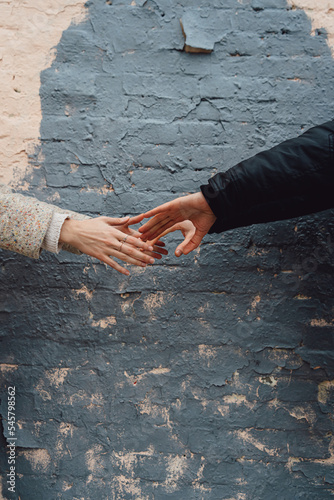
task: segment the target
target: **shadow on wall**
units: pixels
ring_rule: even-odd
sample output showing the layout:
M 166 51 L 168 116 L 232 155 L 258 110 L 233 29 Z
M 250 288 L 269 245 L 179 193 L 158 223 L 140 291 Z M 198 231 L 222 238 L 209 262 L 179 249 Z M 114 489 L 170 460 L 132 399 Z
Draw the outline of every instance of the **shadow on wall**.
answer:
M 331 412 L 333 393 L 333 211 L 297 220 L 246 228 L 207 238 L 199 251 L 181 260 L 172 256 L 144 271 L 134 269 L 128 279 L 90 260 L 63 253 L 56 257 L 44 254 L 37 263 L 3 252 L 2 320 L 2 362 L 15 367 L 2 373 L 5 382 L 17 385 L 18 439 L 18 493 L 29 492 L 24 498 L 41 498 L 51 488 L 59 498 L 238 498 L 327 498 L 334 486 L 330 470 L 333 459 Z M 175 196 L 194 191 L 213 174 L 333 116 L 332 86 L 334 66 L 324 33 L 311 37 L 311 23 L 303 11 L 292 9 L 282 0 L 270 6 L 232 0 L 216 2 L 214 8 L 201 1 L 173 3 L 169 1 L 106 2 L 88 1 L 88 20 L 63 32 L 52 67 L 41 73 L 41 147 L 31 161 L 37 166 L 27 181 L 36 196 L 93 216 L 135 214 Z M 214 38 L 212 54 L 187 54 L 180 24 L 181 17 L 188 19 L 190 35 Z M 168 241 L 173 249 L 179 236 L 173 234 Z M 192 19 L 200 32 L 191 33 Z

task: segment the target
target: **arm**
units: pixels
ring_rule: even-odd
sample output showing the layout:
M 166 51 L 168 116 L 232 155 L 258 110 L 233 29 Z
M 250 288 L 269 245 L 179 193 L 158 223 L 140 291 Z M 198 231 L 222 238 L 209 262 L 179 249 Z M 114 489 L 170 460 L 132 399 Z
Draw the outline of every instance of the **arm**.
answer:
M 54 211 L 71 214 L 75 217 L 84 218 L 84 216 L 68 211 L 63 211 L 57 207 L 40 201 L 35 198 L 15 193 L 7 186 L 0 184 L 0 247 L 12 251 L 25 255 L 32 258 L 38 259 L 40 254 L 43 241 L 49 227 Z
M 211 209 L 218 219 L 209 232 L 220 232 L 242 226 L 291 218 L 324 210 L 334 206 L 334 120 L 319 126 L 312 128 L 299 137 L 286 141 L 267 151 L 262 152 L 247 160 L 241 162 L 226 172 L 217 174 L 209 180 L 207 185 L 201 187 L 202 192 Z
M 55 206 L 40 201 L 32 197 L 14 193 L 6 186 L 0 185 L 0 247 L 9 250 L 37 259 L 41 252 L 41 248 L 46 245 L 46 241 L 50 232 L 50 223 L 57 227 L 52 239 L 53 246 L 58 250 L 58 243 L 65 249 L 79 254 L 84 253 L 97 258 L 124 274 L 130 273 L 109 257 L 113 256 L 128 263 L 144 267 L 147 263 L 153 263 L 155 258 L 161 258 L 161 254 L 165 254 L 168 252 L 162 248 L 163 244 L 159 241 L 156 247 L 145 243 L 139 238 L 140 234 L 128 228 L 127 223 L 129 218 L 117 219 L 106 217 L 91 218 L 71 211 L 65 211 Z M 64 215 L 57 220 L 59 213 Z
M 155 239 L 173 225 L 187 219 L 191 220 L 196 227 L 196 234 L 183 253 L 188 253 L 197 247 L 206 233 L 220 232 L 234 228 L 253 224 L 290 218 L 332 208 L 334 204 L 334 120 L 311 129 L 299 137 L 282 143 L 275 147 L 238 164 L 224 173 L 220 173 L 211 178 L 206 186 L 201 186 L 201 192 L 176 199 L 131 220 L 134 224 L 147 217 L 154 217 L 140 228 L 144 239 Z

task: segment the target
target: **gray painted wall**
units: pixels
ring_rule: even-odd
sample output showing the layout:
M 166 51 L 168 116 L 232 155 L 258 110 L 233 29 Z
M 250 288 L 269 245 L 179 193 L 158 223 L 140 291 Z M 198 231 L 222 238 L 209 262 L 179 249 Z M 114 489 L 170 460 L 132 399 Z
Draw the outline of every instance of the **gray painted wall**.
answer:
M 334 491 L 333 399 L 334 395 L 333 336 L 334 287 L 333 282 L 334 229 L 332 211 L 310 217 L 236 230 L 206 238 L 199 251 L 177 260 L 172 252 L 181 236 L 169 235 L 170 256 L 144 271 L 132 268 L 129 279 L 85 257 L 43 254 L 38 262 L 1 251 L 1 351 L 2 375 L 1 415 L 6 418 L 7 385 L 16 385 L 18 429 L 17 496 L 6 493 L 6 453 L 1 454 L 2 496 L 24 500 L 75 499 L 165 499 L 252 500 L 329 499 Z M 311 22 L 302 10 L 288 8 L 285 0 L 146 1 L 93 1 L 88 2 L 88 20 L 64 32 L 53 65 L 41 74 L 42 125 L 41 147 L 31 161 L 36 167 L 28 180 L 31 193 L 46 201 L 58 193 L 57 204 L 95 216 L 135 214 L 176 196 L 195 191 L 213 174 L 333 116 L 334 65 L 323 30 L 311 36 Z M 188 37 L 213 46 L 212 54 L 186 54 L 179 18 L 187 19 Z M 4 451 L 6 444 L 6 424 L 3 420 L 0 440 Z

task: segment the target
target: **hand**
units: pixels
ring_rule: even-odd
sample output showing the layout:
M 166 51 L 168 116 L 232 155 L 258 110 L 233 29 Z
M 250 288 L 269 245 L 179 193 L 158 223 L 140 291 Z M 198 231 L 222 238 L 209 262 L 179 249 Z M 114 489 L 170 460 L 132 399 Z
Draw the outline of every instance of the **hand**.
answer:
M 163 247 L 165 247 L 165 243 L 158 238 L 157 238 L 152 242 L 146 242 L 149 246 L 153 247 L 153 251 L 145 251 L 146 254 L 156 259 L 161 259 L 163 254 L 164 255 L 168 255 L 168 251 Z M 137 238 L 141 238 L 141 233 L 129 227 L 128 222 L 125 224 L 122 223 L 122 228 L 118 228 L 126 234 L 132 235 L 133 236 Z
M 184 249 L 192 239 L 195 235 L 196 229 L 193 223 L 189 220 L 175 224 L 171 228 L 167 229 L 161 234 L 160 234 L 158 238 L 162 238 L 169 233 L 179 230 L 183 233 L 184 239 L 182 243 L 178 245 L 175 251 L 175 256 L 179 256 L 183 253 Z M 157 239 L 157 238 L 151 241 L 147 241 L 148 244 L 154 245 Z M 157 240 L 157 244 L 159 243 Z M 141 235 L 140 233 L 137 234 Z
M 154 217 L 138 229 L 142 234 L 143 241 L 153 241 L 162 236 L 167 229 L 172 228 L 176 224 L 188 220 L 192 222 L 195 228 L 194 233 L 189 241 L 184 240 L 182 247 L 179 246 L 175 253 L 178 257 L 182 253 L 186 255 L 198 247 L 202 239 L 207 233 L 217 218 L 213 213 L 206 201 L 202 193 L 198 192 L 187 196 L 181 197 L 157 207 L 154 209 L 131 219 L 128 224 L 135 224 L 146 218 Z
M 143 241 L 137 236 L 133 235 L 133 230 L 129 230 L 127 224 L 129 217 L 121 219 L 117 218 L 101 217 L 91 219 L 83 220 L 66 219 L 63 225 L 60 234 L 59 243 L 66 243 L 78 249 L 82 252 L 98 259 L 125 275 L 130 275 L 129 271 L 114 261 L 111 257 L 115 257 L 125 262 L 143 267 L 150 263 L 154 262 L 153 256 L 157 251 L 164 252 Z

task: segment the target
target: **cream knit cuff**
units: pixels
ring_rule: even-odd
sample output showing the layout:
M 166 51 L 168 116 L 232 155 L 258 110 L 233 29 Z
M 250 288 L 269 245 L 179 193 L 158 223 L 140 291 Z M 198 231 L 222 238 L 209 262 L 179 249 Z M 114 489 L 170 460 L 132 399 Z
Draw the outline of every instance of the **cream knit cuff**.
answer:
M 63 224 L 66 219 L 70 218 L 70 215 L 56 212 L 53 212 L 51 220 L 43 241 L 41 247 L 44 249 L 54 253 L 59 253 L 63 245 L 59 244 L 59 240 L 61 229 Z

